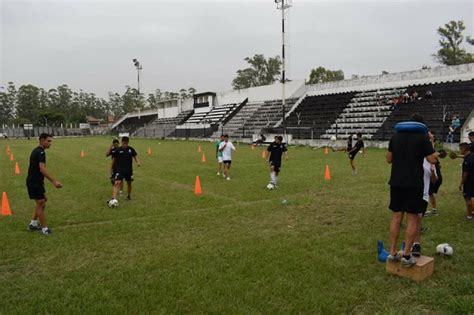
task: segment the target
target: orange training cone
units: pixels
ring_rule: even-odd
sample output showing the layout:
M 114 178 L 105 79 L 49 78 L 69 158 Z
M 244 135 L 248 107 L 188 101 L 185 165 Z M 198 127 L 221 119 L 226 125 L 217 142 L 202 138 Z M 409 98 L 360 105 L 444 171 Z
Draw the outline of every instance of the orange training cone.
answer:
M 15 167 L 15 174 L 18 175 L 20 174 L 20 169 L 18 163 L 19 162 L 16 162 Z
M 8 200 L 6 192 L 3 192 L 2 199 L 2 205 L 1 214 L 4 216 L 8 216 L 12 215 Z
M 330 166 L 326 165 L 324 178 L 326 179 L 324 180 L 329 180 L 327 181 L 331 180 L 331 177 L 329 167 Z
M 325 147 L 324 154 L 327 155 L 328 153 L 328 149 L 329 148 Z
M 252 150 L 256 149 L 255 148 L 255 145 L 253 143 L 252 145 Z
M 267 157 L 267 153 L 266 155 L 267 151 L 265 150 L 263 151 L 262 152 L 262 159 L 266 159 Z
M 201 147 L 199 144 L 198 148 L 198 152 L 201 153 L 202 152 Z
M 10 155 L 10 161 L 14 161 L 14 156 L 12 152 Z
M 7 145 L 6 151 L 7 155 L 10 155 L 11 154 L 11 150 L 9 145 Z
M 202 153 L 202 162 L 206 162 L 206 158 L 204 153 Z
M 200 180 L 199 176 L 196 176 L 194 192 L 195 195 L 199 195 L 203 193 L 202 192 Z
M 150 157 L 152 154 L 151 148 L 149 146 L 147 153 Z
M 84 150 L 81 150 L 80 157 L 82 158 L 86 157 L 85 156 Z

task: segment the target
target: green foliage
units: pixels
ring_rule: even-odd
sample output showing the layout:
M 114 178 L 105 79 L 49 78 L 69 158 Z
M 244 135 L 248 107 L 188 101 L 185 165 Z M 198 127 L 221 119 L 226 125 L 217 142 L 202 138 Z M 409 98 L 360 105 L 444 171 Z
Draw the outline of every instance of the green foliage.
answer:
M 313 69 L 311 70 L 307 84 L 313 84 L 329 82 L 334 81 L 344 80 L 344 72 L 341 70 L 335 70 L 333 71 L 325 68 L 321 66 L 317 67 L 319 68 Z
M 456 21 L 452 20 L 443 27 L 439 27 L 437 31 L 441 38 L 439 41 L 441 47 L 433 57 L 440 63 L 446 65 L 456 65 L 474 62 L 474 56 L 461 47 L 461 45 L 464 40 L 463 32 L 465 29 L 464 21 Z M 469 37 L 466 42 L 472 44 L 473 40 Z
M 16 106 L 16 94 L 17 94 L 15 86 L 12 82 L 8 82 L 8 87 L 0 92 L 0 125 L 7 124 L 13 119 L 14 110 Z
M 13 123 L 17 124 L 32 123 L 36 125 L 45 125 L 54 126 L 63 123 L 79 123 L 87 121 L 86 116 L 107 120 L 107 115 L 120 116 L 128 112 L 157 108 L 158 102 L 171 99 L 191 97 L 195 92 L 195 88 L 181 89 L 179 93 L 167 91 L 163 93 L 158 89 L 146 99 L 142 93 L 138 94 L 138 90 L 127 85 L 123 95 L 110 92 L 108 101 L 98 97 L 93 93 L 80 92 L 73 91 L 65 84 L 53 89 L 45 90 L 29 84 L 21 86 L 17 91 L 13 82 L 9 82 L 7 88 L 0 92 L 0 124 L 8 124 Z
M 279 56 L 271 57 L 266 59 L 263 54 L 255 54 L 252 58 L 248 57 L 244 59 L 251 67 L 243 69 L 237 71 L 237 77 L 232 81 L 232 85 L 235 90 L 272 84 L 273 83 L 278 80 L 278 78 L 282 64 L 282 62 Z

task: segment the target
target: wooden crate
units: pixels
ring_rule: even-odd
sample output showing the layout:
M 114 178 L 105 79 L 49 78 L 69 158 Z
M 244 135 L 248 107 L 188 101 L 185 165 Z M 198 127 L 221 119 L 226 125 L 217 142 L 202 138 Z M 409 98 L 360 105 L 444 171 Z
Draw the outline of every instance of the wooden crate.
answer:
M 386 261 L 386 272 L 392 274 L 397 275 L 401 277 L 409 278 L 415 281 L 421 281 L 425 279 L 430 277 L 433 273 L 434 269 L 434 258 L 426 256 L 421 256 L 417 258 L 416 265 L 409 267 L 403 267 L 400 262 L 392 262 Z

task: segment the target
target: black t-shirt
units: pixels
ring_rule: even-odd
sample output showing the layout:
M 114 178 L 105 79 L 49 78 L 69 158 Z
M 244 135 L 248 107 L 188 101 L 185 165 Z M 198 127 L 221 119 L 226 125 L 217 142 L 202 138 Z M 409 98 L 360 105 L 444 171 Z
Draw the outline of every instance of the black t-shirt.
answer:
M 133 147 L 129 146 L 126 148 L 120 147 L 115 150 L 111 151 L 111 153 L 114 159 L 114 168 L 117 172 L 121 172 L 131 174 L 133 171 L 132 161 L 133 157 L 137 156 L 137 153 Z
M 28 169 L 27 184 L 34 186 L 42 186 L 44 183 L 44 175 L 40 171 L 39 163 L 46 163 L 46 156 L 44 148 L 38 145 L 32 152 L 30 156 L 29 168 Z
M 112 169 L 114 173 L 117 172 L 117 164 L 114 157 L 115 152 L 121 147 L 114 147 L 112 148 L 111 148 L 109 152 L 112 160 Z
M 470 145 L 470 152 L 473 153 L 474 153 L 474 142 L 471 142 Z
M 474 187 L 474 153 L 470 153 L 470 154 L 464 157 L 464 160 L 462 166 L 462 172 L 464 173 L 468 173 L 468 177 L 465 183 L 466 184 L 472 187 Z
M 358 140 L 355 145 L 353 149 L 351 150 L 352 152 L 350 153 L 354 155 L 356 154 L 364 147 L 364 143 L 363 140 Z
M 424 186 L 423 179 L 424 170 L 423 169 L 423 162 L 424 158 L 434 153 L 435 151 L 431 142 L 427 134 L 417 133 L 397 133 L 390 139 L 388 151 L 392 153 L 392 162 L 391 175 L 389 183 L 391 186 L 404 187 L 415 187 L 419 188 Z
M 352 140 L 353 140 L 351 135 L 348 139 L 347 143 L 347 147 L 349 150 L 352 149 Z
M 278 164 L 281 164 L 281 159 L 283 152 L 286 152 L 287 150 L 286 146 L 282 143 L 278 144 L 276 142 L 272 142 L 267 149 L 268 153 L 269 151 L 270 153 L 269 161 L 271 161 Z

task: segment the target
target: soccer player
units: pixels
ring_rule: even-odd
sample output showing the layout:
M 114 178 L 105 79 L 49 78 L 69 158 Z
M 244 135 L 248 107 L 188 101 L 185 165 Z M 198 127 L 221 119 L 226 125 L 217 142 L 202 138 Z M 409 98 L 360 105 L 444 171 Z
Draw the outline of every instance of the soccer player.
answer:
M 439 160 L 434 164 L 437 180 L 434 182 L 430 182 L 429 193 L 429 204 L 430 202 L 432 208 L 430 212 L 430 210 L 426 211 L 424 216 L 437 215 L 438 215 L 437 205 L 436 194 L 438 193 L 439 189 L 442 184 L 443 180 L 441 172 L 441 165 Z M 435 141 L 434 136 L 431 130 L 428 134 L 433 145 L 434 147 Z
M 470 142 L 469 147 L 470 145 L 470 152 L 473 153 L 474 153 L 474 131 L 470 131 L 472 132 L 469 132 L 468 137 Z
M 423 201 L 424 185 L 424 178 L 423 161 L 425 158 L 431 163 L 435 163 L 439 154 L 434 149 L 427 134 L 412 132 L 404 132 L 393 135 L 390 141 L 386 157 L 387 162 L 391 164 L 391 174 L 389 183 L 390 187 L 390 203 L 389 208 L 392 212 L 390 228 L 390 253 L 386 260 L 394 262 L 401 261 L 402 266 L 410 267 L 416 264 L 416 258 L 410 254 L 418 229 L 418 215 L 423 212 L 424 205 Z M 405 213 L 407 217 L 407 225 L 405 233 L 405 248 L 401 256 L 397 251 L 397 243 L 400 231 L 401 223 Z M 421 116 L 414 114 L 410 120 L 424 123 Z
M 217 140 L 215 144 L 216 150 L 217 168 L 217 176 L 220 176 L 222 170 L 223 158 L 222 153 L 219 149 L 221 142 L 225 141 L 224 140 L 224 135 L 221 135 L 219 140 Z
M 283 139 L 282 135 L 275 137 L 275 141 L 268 146 L 267 150 L 269 153 L 270 175 L 271 180 L 270 183 L 276 187 L 278 182 L 278 176 L 281 169 L 281 159 L 284 152 L 285 156 L 285 160 L 288 160 L 287 147 L 282 143 Z
M 471 198 L 474 198 L 474 154 L 470 150 L 470 145 L 467 143 L 462 143 L 459 145 L 461 153 L 464 155 L 464 160 L 462 166 L 462 176 L 461 181 L 459 186 L 459 190 L 463 193 L 464 198 L 466 207 L 466 219 L 471 221 L 474 217 L 474 205 Z
M 354 164 L 354 159 L 358 152 L 363 148 L 364 148 L 363 153 L 364 158 L 365 156 L 365 152 L 364 143 L 362 139 L 362 135 L 361 133 L 357 133 L 357 141 L 353 148 L 348 152 L 348 156 L 350 161 L 350 163 L 352 170 L 352 174 L 355 175 L 358 173 Z
M 133 177 L 133 161 L 134 159 L 138 167 L 141 165 L 137 157 L 137 153 L 133 147 L 129 146 L 129 137 L 122 137 L 122 145 L 117 149 L 113 152 L 113 156 L 115 164 L 116 172 L 114 177 L 115 183 L 113 188 L 112 199 L 116 199 L 117 194 L 121 186 L 121 182 L 123 185 L 123 180 L 127 180 L 127 199 L 131 200 L 132 185 Z
M 353 139 L 354 135 L 350 134 L 352 135 L 349 135 L 347 142 L 347 147 L 346 151 L 349 152 L 351 151 L 353 147 L 352 148 Z
M 39 146 L 34 149 L 30 155 L 30 159 L 27 179 L 26 184 L 30 200 L 35 200 L 36 205 L 32 219 L 29 225 L 29 229 L 33 231 L 40 230 L 43 235 L 48 235 L 52 233 L 51 229 L 48 228 L 46 224 L 45 213 L 44 213 L 47 200 L 44 185 L 44 180 L 45 176 L 56 188 L 61 188 L 62 184 L 52 177 L 46 169 L 46 155 L 45 150 L 50 148 L 52 141 L 52 137 L 50 134 L 42 133 L 39 137 Z
M 116 184 L 115 183 L 115 174 L 117 171 L 116 167 L 114 166 L 116 165 L 115 160 L 113 156 L 113 153 L 120 147 L 118 139 L 114 139 L 111 146 L 109 148 L 106 153 L 106 157 L 111 156 L 111 160 L 112 160 L 110 168 L 110 175 L 111 173 L 110 180 L 112 185 Z M 120 188 L 120 190 L 119 192 L 121 196 L 123 192 L 123 183 L 122 181 Z
M 233 144 L 229 141 L 229 137 L 226 133 L 226 135 L 224 135 L 224 140 L 220 143 L 219 150 L 222 154 L 224 166 L 224 173 L 223 177 L 227 180 L 230 180 L 230 169 L 232 161 L 232 151 L 235 151 L 235 148 Z
M 418 214 L 417 222 L 418 221 L 417 227 L 417 231 L 411 251 L 413 256 L 417 257 L 421 256 L 421 246 L 420 242 L 421 240 L 422 222 L 422 218 L 426 215 L 429 199 L 429 194 L 430 184 L 435 183 L 438 179 L 436 172 L 435 165 L 430 163 L 426 158 L 423 161 L 423 193 L 422 212 Z

